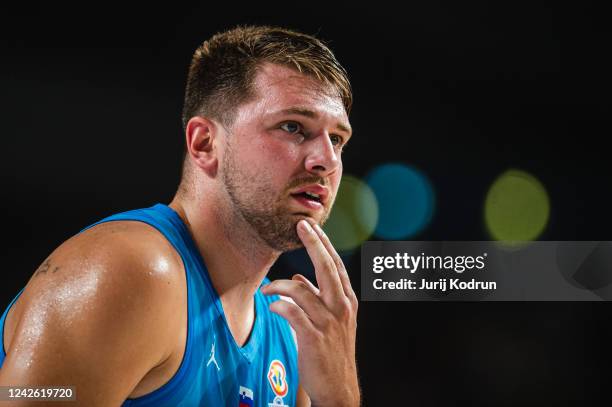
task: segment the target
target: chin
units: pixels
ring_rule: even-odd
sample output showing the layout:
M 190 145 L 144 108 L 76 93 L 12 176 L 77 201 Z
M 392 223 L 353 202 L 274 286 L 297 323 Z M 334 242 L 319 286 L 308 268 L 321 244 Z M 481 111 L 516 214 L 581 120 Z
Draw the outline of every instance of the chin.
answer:
M 326 219 L 326 215 L 319 213 L 308 213 L 302 212 L 300 213 L 293 213 L 279 216 L 274 221 L 265 223 L 265 227 L 258 228 L 260 237 L 266 242 L 269 247 L 276 251 L 282 252 L 293 251 L 304 246 L 297 233 L 297 223 L 302 220 L 307 220 L 310 224 L 315 223 L 322 226 Z
M 281 217 L 272 222 L 267 222 L 264 227 L 258 228 L 259 235 L 271 249 L 280 252 L 284 252 L 294 250 L 303 246 L 303 245 L 297 233 L 297 223 L 302 219 L 308 219 L 308 217 L 301 216 L 299 220 L 292 216 L 291 218 Z
M 326 218 L 320 215 L 316 215 L 303 213 L 299 213 L 294 215 L 297 219 L 295 223 L 295 227 L 297 227 L 297 223 L 301 220 L 307 220 L 310 224 L 315 223 L 322 227 L 325 222 Z

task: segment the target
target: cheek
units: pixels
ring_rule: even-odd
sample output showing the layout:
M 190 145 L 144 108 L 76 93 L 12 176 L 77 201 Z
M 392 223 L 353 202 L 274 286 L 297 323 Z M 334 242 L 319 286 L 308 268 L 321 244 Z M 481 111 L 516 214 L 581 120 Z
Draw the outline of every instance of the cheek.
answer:
M 259 163 L 270 168 L 275 168 L 277 172 L 283 172 L 291 174 L 297 170 L 295 169 L 303 163 L 300 155 L 301 151 L 298 145 L 282 140 L 278 140 L 273 137 L 262 137 L 258 142 L 253 144 L 252 151 L 256 157 L 254 157 Z
M 272 139 L 273 138 L 263 138 L 253 143 L 243 150 L 239 158 L 243 164 L 247 165 L 247 170 L 253 180 L 271 193 L 280 188 L 284 188 L 294 174 L 303 172 L 302 163 L 298 146 Z

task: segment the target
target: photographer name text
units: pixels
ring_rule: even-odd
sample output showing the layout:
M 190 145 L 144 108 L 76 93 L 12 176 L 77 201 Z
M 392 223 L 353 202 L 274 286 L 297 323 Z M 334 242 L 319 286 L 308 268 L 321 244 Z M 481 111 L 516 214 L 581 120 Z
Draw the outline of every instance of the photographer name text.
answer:
M 375 290 L 419 290 L 444 292 L 452 290 L 497 290 L 497 281 L 481 281 L 475 278 L 467 279 L 461 274 L 468 270 L 479 273 L 485 272 L 487 253 L 477 256 L 433 256 L 422 253 L 416 256 L 405 253 L 397 253 L 393 256 L 374 256 L 372 263 L 372 272 L 376 275 L 389 271 L 409 273 L 411 278 L 401 278 L 391 281 L 386 281 L 381 278 L 375 278 L 372 283 Z M 462 276 L 464 278 L 442 278 L 432 279 L 432 275 L 428 278 L 415 278 L 414 273 L 420 271 L 439 272 L 452 272 Z

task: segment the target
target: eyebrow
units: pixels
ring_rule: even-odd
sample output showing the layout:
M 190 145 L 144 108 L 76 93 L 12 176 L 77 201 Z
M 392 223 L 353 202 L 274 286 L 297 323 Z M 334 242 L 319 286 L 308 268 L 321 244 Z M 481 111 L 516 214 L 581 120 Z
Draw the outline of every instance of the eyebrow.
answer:
M 319 116 L 316 112 L 309 109 L 297 107 L 280 110 L 277 114 L 294 114 L 304 116 L 309 118 L 314 119 L 318 118 Z M 348 127 L 341 123 L 336 123 L 336 127 L 342 131 L 347 132 L 350 136 L 352 133 L 351 127 Z

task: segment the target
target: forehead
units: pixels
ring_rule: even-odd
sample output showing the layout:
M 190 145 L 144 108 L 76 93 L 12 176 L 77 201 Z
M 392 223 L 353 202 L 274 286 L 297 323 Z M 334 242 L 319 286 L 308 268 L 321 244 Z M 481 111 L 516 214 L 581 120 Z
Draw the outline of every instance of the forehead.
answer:
M 311 110 L 322 116 L 344 123 L 348 124 L 348 117 L 341 99 L 335 88 L 331 85 L 323 83 L 315 78 L 305 75 L 293 69 L 276 64 L 264 63 L 259 68 L 253 82 L 253 87 L 256 94 L 254 100 L 244 106 L 252 114 L 263 115 L 270 112 L 297 107 Z

